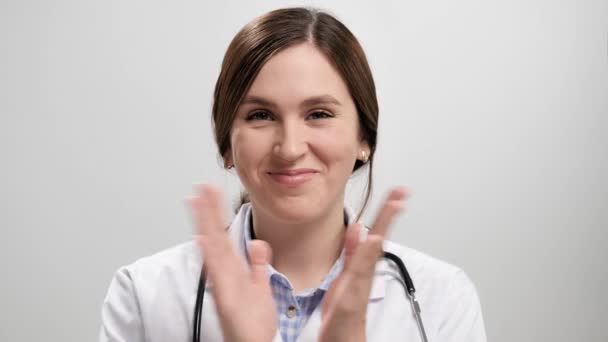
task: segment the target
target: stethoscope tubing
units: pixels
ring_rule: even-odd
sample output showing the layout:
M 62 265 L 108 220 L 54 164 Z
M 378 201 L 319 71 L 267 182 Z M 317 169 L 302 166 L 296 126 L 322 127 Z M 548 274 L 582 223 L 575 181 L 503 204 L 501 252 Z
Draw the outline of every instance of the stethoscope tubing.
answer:
M 415 295 L 416 291 L 412 280 L 402 260 L 397 255 L 385 251 L 383 254 L 383 258 L 390 260 L 397 266 L 403 283 L 406 296 L 409 300 L 418 326 L 422 341 L 424 342 L 428 342 L 428 340 L 421 316 L 421 311 L 419 303 Z M 200 274 L 194 311 L 193 326 L 193 342 L 200 342 L 202 312 L 206 281 L 206 271 L 203 263 Z

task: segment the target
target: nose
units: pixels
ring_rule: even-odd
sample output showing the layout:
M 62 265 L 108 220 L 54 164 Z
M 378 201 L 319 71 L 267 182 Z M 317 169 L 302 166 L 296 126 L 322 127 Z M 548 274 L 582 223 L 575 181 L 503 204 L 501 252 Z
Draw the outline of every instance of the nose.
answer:
M 276 135 L 276 140 L 273 148 L 273 152 L 276 157 L 287 162 L 294 162 L 304 155 L 308 149 L 308 144 L 306 136 L 306 127 L 299 127 L 297 123 L 292 120 L 286 120 L 281 125 Z

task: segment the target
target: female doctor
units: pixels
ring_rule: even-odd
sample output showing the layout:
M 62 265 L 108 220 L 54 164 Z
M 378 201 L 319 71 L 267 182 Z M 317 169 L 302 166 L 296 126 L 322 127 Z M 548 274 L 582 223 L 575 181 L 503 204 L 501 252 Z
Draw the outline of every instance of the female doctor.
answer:
M 390 191 L 370 228 L 357 223 L 359 216 L 343 204 L 346 185 L 353 172 L 367 170 L 369 183 L 363 209 L 370 196 L 373 160 L 377 141 L 378 107 L 373 78 L 362 48 L 351 32 L 333 16 L 314 9 L 289 8 L 270 12 L 253 20 L 236 35 L 227 50 L 215 89 L 212 113 L 217 146 L 226 168 L 235 170 L 247 192 L 234 219 L 227 225 L 223 215 L 220 189 L 208 184 L 195 186 L 195 194 L 187 199 L 197 231 L 196 239 L 139 260 L 118 270 L 112 281 L 103 305 L 100 341 L 191 341 L 251 341 L 255 342 L 328 341 L 464 341 L 486 341 L 480 305 L 474 285 L 461 269 L 417 251 L 385 240 L 391 222 L 403 208 L 407 193 L 405 188 L 397 187 Z M 386 251 L 402 259 L 415 284 L 422 324 L 418 323 L 404 287 L 403 279 L 394 263 L 381 257 Z M 200 323 L 195 322 L 194 311 L 199 285 L 204 287 Z

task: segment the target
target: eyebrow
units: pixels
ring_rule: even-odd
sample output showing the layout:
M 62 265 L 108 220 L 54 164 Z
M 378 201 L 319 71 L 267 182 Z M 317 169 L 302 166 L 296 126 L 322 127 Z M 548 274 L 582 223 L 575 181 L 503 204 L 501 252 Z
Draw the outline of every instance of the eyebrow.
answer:
M 330 95 L 326 94 L 327 95 L 322 95 L 310 97 L 306 99 L 300 103 L 300 107 L 306 107 L 324 104 L 332 104 L 340 106 L 341 104 L 336 98 Z M 272 107 L 279 107 L 272 101 L 263 97 L 255 95 L 250 95 L 245 97 L 241 103 L 241 105 L 251 104 Z

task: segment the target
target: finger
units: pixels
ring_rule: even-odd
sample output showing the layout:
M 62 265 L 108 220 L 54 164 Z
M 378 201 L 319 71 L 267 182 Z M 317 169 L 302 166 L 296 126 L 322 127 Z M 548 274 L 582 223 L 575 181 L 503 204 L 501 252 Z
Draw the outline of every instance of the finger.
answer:
M 196 239 L 200 247 L 203 258 L 203 263 L 207 272 L 211 278 L 215 278 L 215 274 L 219 273 L 220 275 L 223 269 L 227 273 L 233 272 L 234 264 L 235 264 L 230 253 L 227 253 L 224 248 L 218 247 L 218 243 L 208 236 L 204 235 L 198 235 Z
M 229 295 L 232 293 L 238 292 L 238 288 L 247 280 L 247 271 L 245 263 L 234 251 L 227 251 L 223 248 L 210 237 L 205 235 L 199 235 L 196 239 L 200 246 L 203 257 L 203 262 L 206 272 L 210 281 L 214 286 L 219 300 L 223 300 L 225 294 Z
M 225 235 L 224 233 L 225 223 L 223 215 L 223 197 L 220 189 L 210 184 L 203 184 L 196 187 L 196 191 L 198 195 L 197 204 L 198 214 L 202 225 L 200 228 L 204 234 L 218 234 Z
M 237 254 L 233 244 L 225 230 L 225 226 L 222 217 L 222 200 L 220 190 L 211 185 L 197 185 L 195 188 L 196 195 L 186 199 L 191 208 L 198 234 L 197 240 L 202 252 L 207 271 L 211 280 L 219 286 L 230 286 L 239 280 L 245 279 L 246 269 L 244 262 Z
M 398 213 L 404 209 L 405 202 L 404 201 L 407 195 L 407 189 L 403 187 L 397 187 L 390 192 L 379 212 L 373 224 L 371 233 L 385 238 L 391 223 Z
M 218 200 L 217 196 L 213 198 L 207 192 L 204 186 L 197 186 L 196 189 L 197 194 L 193 196 L 186 198 L 186 201 L 191 210 L 195 226 L 196 234 L 209 236 L 212 241 L 211 246 L 215 247 L 220 245 L 224 248 L 218 249 L 227 251 L 230 250 L 231 241 L 224 230 L 224 226 L 220 218 L 220 214 L 216 214 L 217 209 L 211 209 L 218 207 L 218 204 L 213 202 Z
M 401 186 L 396 186 L 392 188 L 387 197 L 387 200 L 401 200 L 407 198 L 410 192 L 410 191 L 407 187 Z
M 327 315 L 332 306 L 335 305 L 334 301 L 338 296 L 337 291 L 340 281 L 345 277 L 341 274 L 331 282 L 329 287 L 327 291 L 324 295 L 321 304 L 321 310 L 322 316 Z
M 382 252 L 383 238 L 377 235 L 369 235 L 365 241 L 361 242 L 356 251 L 352 257 L 348 268 L 345 270 L 354 281 L 363 281 L 364 284 L 371 283 L 375 272 L 376 264 Z
M 185 201 L 191 212 L 195 225 L 196 230 L 195 233 L 200 234 L 207 234 L 216 230 L 218 225 L 221 225 L 221 221 L 218 222 L 218 216 L 212 208 L 219 206 L 213 202 L 217 200 L 217 196 L 212 199 L 213 194 L 207 194 L 206 185 L 194 185 L 194 195 L 186 198 Z
M 199 195 L 192 195 L 194 196 L 189 196 L 184 199 L 184 201 L 190 212 L 194 225 L 194 234 L 200 235 L 204 233 L 204 226 L 201 213 L 201 209 L 198 208 L 201 206 L 201 199 Z
M 248 251 L 252 281 L 258 285 L 268 285 L 268 265 L 271 260 L 271 249 L 267 242 L 260 240 L 253 240 L 248 243 Z
M 213 278 L 216 273 L 218 263 L 213 261 L 219 259 L 216 252 L 212 246 L 215 245 L 211 242 L 210 242 L 208 237 L 204 235 L 199 235 L 195 237 L 195 238 L 200 248 L 200 251 L 202 255 L 205 271 L 210 278 Z
M 344 243 L 344 267 L 347 267 L 353 254 L 355 253 L 357 246 L 359 242 L 360 230 L 364 229 L 360 223 L 355 223 L 348 226 L 345 234 Z
M 226 261 L 238 260 L 240 262 L 244 261 L 238 255 L 229 234 L 227 232 L 223 212 L 223 197 L 220 189 L 210 184 L 204 184 L 198 187 L 199 193 L 202 198 L 202 203 L 200 212 L 203 217 L 204 232 L 210 237 L 210 241 L 213 242 L 213 250 L 217 250 L 221 260 Z
M 363 303 L 367 303 L 373 282 L 377 263 L 382 247 L 383 240 L 380 236 L 374 235 L 369 235 L 365 241 L 360 242 L 353 256 L 347 268 L 346 266 L 340 275 L 341 281 L 348 283 L 349 300 L 353 301 L 352 305 L 363 305 Z

